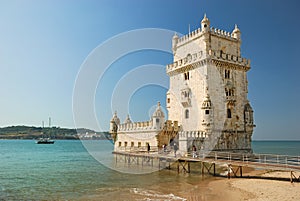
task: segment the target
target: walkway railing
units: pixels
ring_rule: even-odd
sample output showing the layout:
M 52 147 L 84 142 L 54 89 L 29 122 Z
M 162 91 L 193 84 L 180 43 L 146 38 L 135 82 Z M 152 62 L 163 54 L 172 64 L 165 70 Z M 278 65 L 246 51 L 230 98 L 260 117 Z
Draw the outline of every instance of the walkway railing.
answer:
M 276 167 L 284 168 L 289 169 L 296 169 L 300 170 L 300 156 L 279 155 L 269 154 L 264 154 L 236 153 L 226 152 L 210 151 L 196 151 L 198 152 L 194 152 L 188 153 L 188 158 L 202 159 L 206 159 L 223 162 L 232 163 L 240 163 L 252 165 Z

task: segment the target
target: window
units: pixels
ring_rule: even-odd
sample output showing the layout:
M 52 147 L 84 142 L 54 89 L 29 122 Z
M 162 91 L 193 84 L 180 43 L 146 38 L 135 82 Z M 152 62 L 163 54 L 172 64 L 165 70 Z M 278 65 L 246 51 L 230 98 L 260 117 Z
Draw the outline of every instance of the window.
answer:
M 231 109 L 227 109 L 227 118 L 231 118 Z
M 157 123 L 159 123 L 159 119 L 157 117 L 156 122 Z
M 186 91 L 184 92 L 185 98 L 189 97 L 189 92 Z
M 205 114 L 208 115 L 209 114 L 209 110 L 205 110 Z
M 229 89 L 225 88 L 225 91 L 226 97 L 230 96 L 234 96 L 234 90 L 233 89 Z
M 185 80 L 189 80 L 189 72 L 185 72 L 187 73 L 184 73 L 184 78 Z
M 188 119 L 189 117 L 189 110 L 187 110 L 189 109 L 185 110 L 185 118 Z
M 138 142 L 138 147 L 141 147 L 141 142 Z
M 170 103 L 170 98 L 167 98 L 167 103 Z
M 123 142 L 119 142 L 119 147 L 121 147 L 122 143 Z
M 127 142 L 125 142 L 124 146 L 127 147 Z
M 134 147 L 134 142 L 131 142 L 131 147 Z
M 230 77 L 230 70 L 225 70 L 225 79 L 229 79 Z

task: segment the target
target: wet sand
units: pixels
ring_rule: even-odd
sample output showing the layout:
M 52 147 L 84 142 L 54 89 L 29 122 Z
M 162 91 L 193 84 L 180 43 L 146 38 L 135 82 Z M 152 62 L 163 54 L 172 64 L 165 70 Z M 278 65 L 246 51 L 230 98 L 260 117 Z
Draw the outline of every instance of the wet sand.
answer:
M 127 187 L 108 190 L 107 188 L 101 189 L 95 194 L 82 197 L 78 200 L 121 200 L 125 201 L 133 200 L 140 201 L 145 200 L 152 201 L 173 201 L 177 200 L 198 201 L 239 201 L 243 200 L 252 201 L 293 201 L 300 200 L 300 183 L 290 183 L 290 181 L 285 181 L 262 179 L 247 178 L 247 176 L 260 176 L 267 177 L 290 178 L 290 172 L 268 172 L 264 170 L 253 170 L 249 169 L 244 171 L 243 178 L 233 178 L 209 177 L 203 178 L 198 175 L 190 175 L 188 174 L 179 176 L 175 173 L 169 176 L 176 177 L 180 177 L 181 182 L 166 182 L 154 184 L 146 187 Z M 298 177 L 300 176 L 300 171 L 294 174 Z M 182 177 L 186 177 L 186 181 L 182 181 Z
M 296 201 L 300 200 L 300 183 L 290 183 L 290 181 L 284 181 L 263 179 L 235 178 L 229 179 L 223 179 L 216 181 L 210 182 L 209 186 L 216 189 L 216 194 L 222 195 L 219 200 L 226 201 L 244 200 L 253 201 Z M 273 177 L 284 178 L 290 178 L 290 172 L 268 172 L 262 173 L 265 171 L 254 171 L 249 174 L 251 176 Z M 296 172 L 295 176 L 300 177 L 300 172 Z

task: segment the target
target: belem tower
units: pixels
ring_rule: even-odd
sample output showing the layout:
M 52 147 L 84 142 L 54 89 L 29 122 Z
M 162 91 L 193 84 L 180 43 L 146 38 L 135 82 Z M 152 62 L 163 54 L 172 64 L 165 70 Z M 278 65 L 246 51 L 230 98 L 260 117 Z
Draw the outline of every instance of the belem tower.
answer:
M 252 135 L 254 127 L 253 114 L 253 110 L 247 97 L 248 91 L 248 86 L 247 73 L 250 69 L 250 60 L 241 56 L 241 33 L 236 24 L 232 32 L 229 32 L 211 27 L 209 19 L 204 15 L 199 28 L 181 37 L 175 33 L 172 39 L 173 63 L 166 66 L 166 72 L 169 77 L 169 89 L 166 95 L 166 103 L 168 114 L 168 120 L 162 109 L 159 102 L 150 120 L 145 122 L 131 122 L 129 114 L 123 123 L 121 123 L 116 112 L 110 122 L 110 132 L 114 140 L 114 147 L 115 151 L 146 151 L 149 144 L 151 151 L 156 151 L 166 145 L 173 146 L 175 142 L 179 148 L 179 152 L 183 154 L 190 152 L 193 146 L 200 150 L 230 151 L 233 152 L 252 152 L 251 143 Z

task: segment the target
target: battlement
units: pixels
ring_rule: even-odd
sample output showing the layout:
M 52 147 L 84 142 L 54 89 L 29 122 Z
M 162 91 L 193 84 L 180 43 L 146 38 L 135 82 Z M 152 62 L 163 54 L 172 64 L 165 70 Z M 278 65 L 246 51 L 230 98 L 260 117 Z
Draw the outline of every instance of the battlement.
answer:
M 183 139 L 192 138 L 200 138 L 205 139 L 203 138 L 208 138 L 208 134 L 204 131 L 180 131 L 179 134 L 179 140 Z
M 211 34 L 216 35 L 220 37 L 226 38 L 232 40 L 236 41 L 238 39 L 234 37 L 233 33 L 228 32 L 224 30 L 219 29 L 212 27 L 211 26 L 210 32 Z
M 221 51 L 217 51 L 209 50 L 208 54 L 204 53 L 201 51 L 197 53 L 187 55 L 185 58 L 179 60 L 167 65 L 166 70 L 167 74 L 171 73 L 173 71 L 178 70 L 183 67 L 192 64 L 203 61 L 207 59 L 214 59 L 220 61 L 224 61 L 229 63 L 247 67 L 251 68 L 250 67 L 250 59 L 243 58 L 238 56 L 224 53 Z
M 191 55 L 192 54 L 187 55 L 185 58 L 179 59 L 179 60 L 167 65 L 166 68 L 166 70 L 167 74 L 184 66 L 201 61 L 203 59 L 207 58 L 207 55 L 202 51 L 195 53 Z
M 143 122 L 139 122 L 125 123 L 119 125 L 118 128 L 118 132 L 121 131 L 143 131 L 150 130 L 148 131 L 153 130 L 160 130 L 160 128 L 157 128 L 154 126 L 152 121 L 147 121 Z
M 211 59 L 215 59 L 232 63 L 243 66 L 248 67 L 250 67 L 250 59 L 243 58 L 238 56 L 224 53 L 221 51 L 216 51 L 210 50 L 209 53 Z
M 200 29 L 202 28 L 199 28 L 187 34 L 182 36 L 183 37 L 178 38 L 177 46 L 180 46 L 195 39 L 196 38 L 200 37 L 205 33 Z M 230 40 L 235 41 L 239 40 L 234 36 L 233 32 L 228 32 L 224 30 L 219 29 L 212 27 L 211 26 L 209 33 L 216 36 L 224 38 Z
M 177 45 L 179 46 L 185 44 L 186 42 L 190 42 L 189 41 L 201 36 L 202 35 L 201 28 L 199 28 L 179 38 L 178 41 Z

